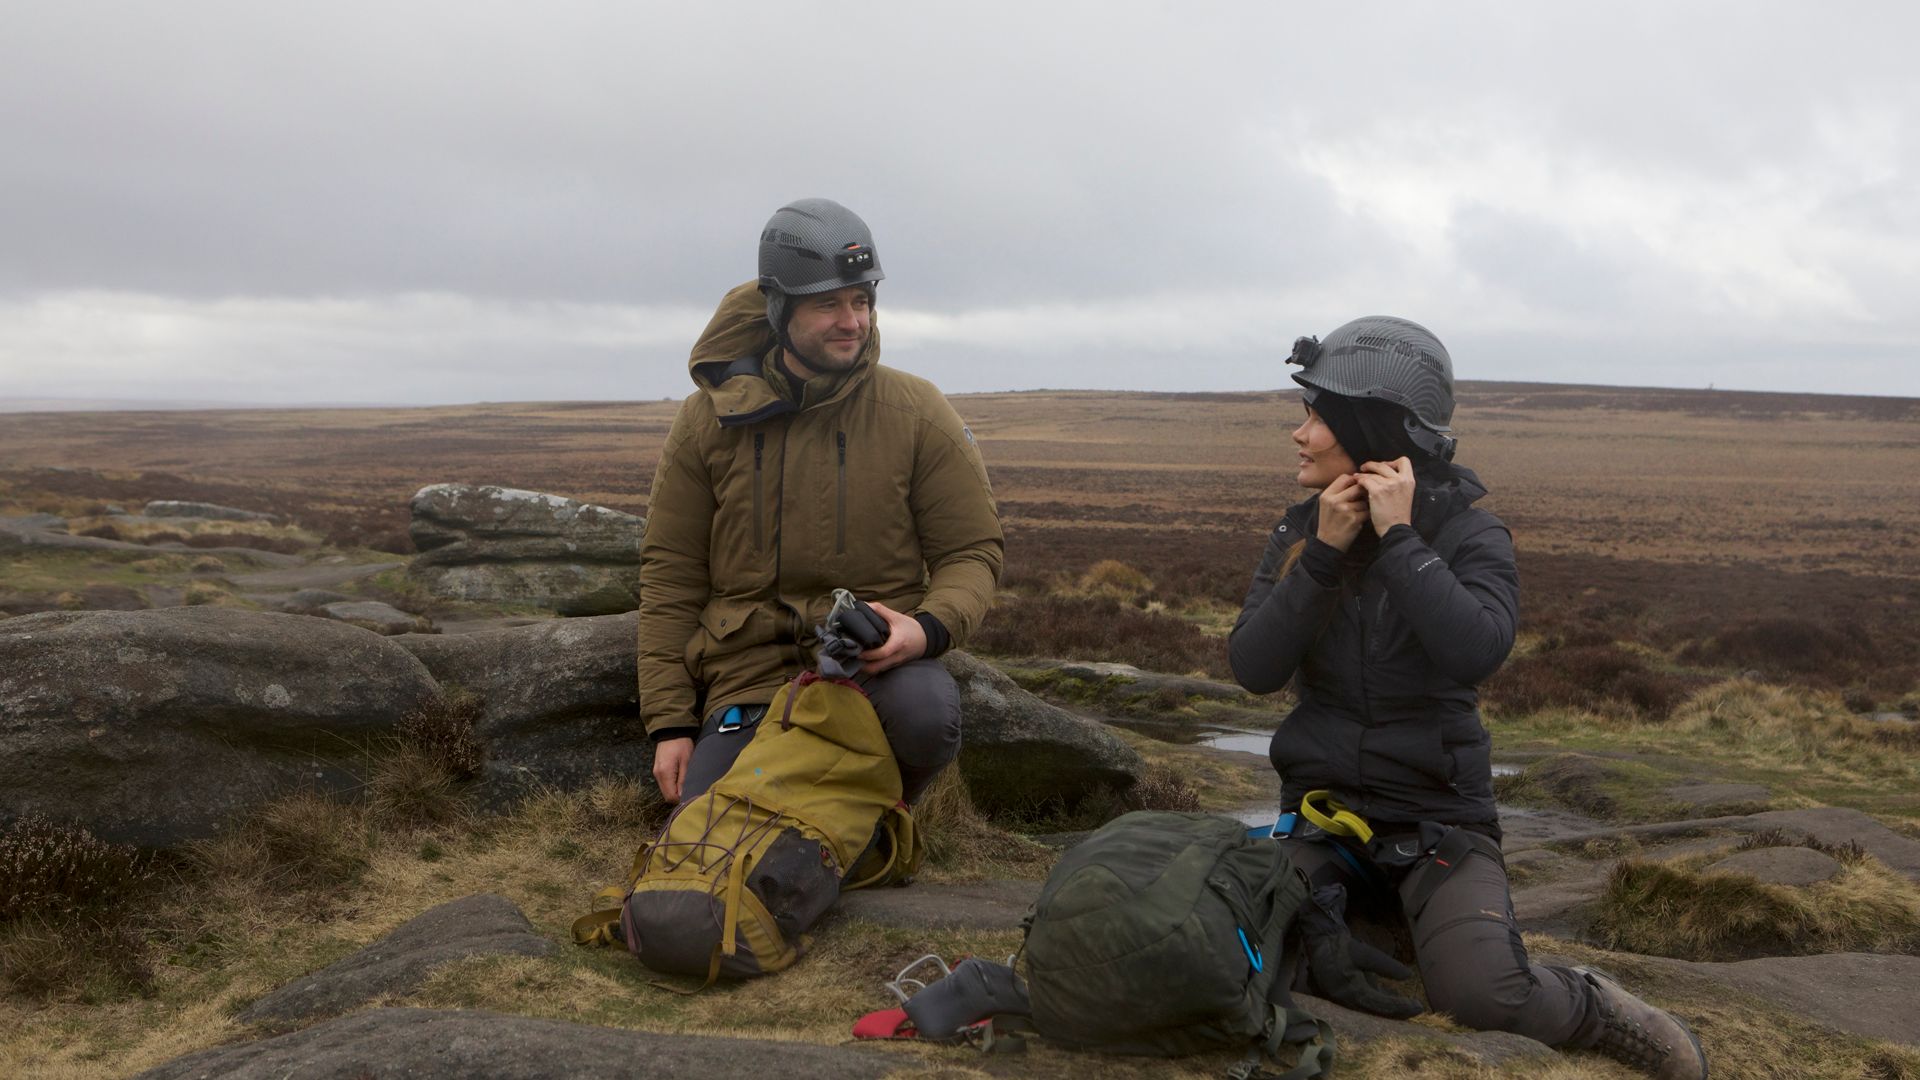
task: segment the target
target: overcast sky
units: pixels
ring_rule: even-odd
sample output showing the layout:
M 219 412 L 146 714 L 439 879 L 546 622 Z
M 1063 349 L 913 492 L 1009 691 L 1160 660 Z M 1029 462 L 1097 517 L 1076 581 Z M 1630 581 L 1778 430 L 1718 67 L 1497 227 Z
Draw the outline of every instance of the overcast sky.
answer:
M 758 229 L 785 200 L 831 196 L 867 218 L 887 274 L 878 309 L 887 360 L 957 392 L 1046 386 L 1203 390 L 1275 388 L 1290 341 L 1368 312 L 1406 315 L 1437 332 L 1464 378 L 1920 395 L 1919 5 L 1907 3 L 1284 4 L 1278 3 L 593 3 L 397 2 L 126 4 L 53 1 L 11 5 L 0 29 L 0 398 L 97 397 L 299 403 L 682 397 L 687 348 L 721 293 L 752 276 Z

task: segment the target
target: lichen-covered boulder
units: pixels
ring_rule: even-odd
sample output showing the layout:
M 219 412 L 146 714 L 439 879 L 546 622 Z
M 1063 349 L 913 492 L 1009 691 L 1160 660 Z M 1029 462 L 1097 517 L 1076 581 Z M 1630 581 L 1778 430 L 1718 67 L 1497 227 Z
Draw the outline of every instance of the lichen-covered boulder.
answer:
M 500 780 L 516 779 L 563 788 L 577 787 L 600 775 L 650 778 L 653 748 L 641 724 L 637 688 L 637 613 L 544 621 L 530 625 L 454 635 L 401 635 L 391 640 L 415 654 L 443 686 L 477 695 L 483 704 L 477 727 L 489 745 L 491 775 Z
M 1145 769 L 1140 755 L 1102 723 L 1080 717 L 1035 697 L 997 669 L 965 653 L 955 650 L 941 658 L 960 689 L 963 721 L 960 766 L 974 800 L 988 809 L 1023 809 L 1054 802 L 1071 806 L 1094 794 L 1130 790 Z
M 408 573 L 436 595 L 451 599 L 530 606 L 566 615 L 614 614 L 637 608 L 640 545 L 645 529 L 644 517 L 553 495 L 493 486 L 438 484 L 421 489 L 412 499 L 410 534 L 419 554 L 410 565 Z
M 342 791 L 359 788 L 361 748 L 439 692 L 429 672 L 411 653 L 381 636 L 349 625 L 299 616 L 202 606 L 141 611 L 49 612 L 0 621 L 0 820 L 35 813 L 84 824 L 106 839 L 161 848 L 210 834 L 247 809 L 300 786 Z

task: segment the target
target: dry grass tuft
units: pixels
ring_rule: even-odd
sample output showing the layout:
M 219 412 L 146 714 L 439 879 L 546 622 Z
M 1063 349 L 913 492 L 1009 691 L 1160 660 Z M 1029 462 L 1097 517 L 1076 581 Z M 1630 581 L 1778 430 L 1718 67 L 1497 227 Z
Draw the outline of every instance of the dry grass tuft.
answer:
M 1139 603 L 1154 592 L 1154 583 L 1145 573 L 1122 561 L 1109 558 L 1094 563 L 1081 575 L 1070 594 L 1090 598 L 1104 598 L 1126 603 Z
M 1731 745 L 1805 762 L 1878 756 L 1887 749 L 1920 750 L 1920 729 L 1898 724 L 1876 724 L 1852 714 L 1838 693 L 1799 687 L 1783 687 L 1737 677 L 1699 691 L 1673 714 L 1679 729 L 1705 733 Z
M 397 739 L 406 747 L 421 753 L 438 764 L 453 779 L 471 779 L 480 773 L 486 758 L 486 743 L 477 729 L 486 705 L 479 695 L 457 688 L 450 688 L 403 716 L 396 730 Z
M 1716 856 L 1698 856 L 1667 862 L 1630 858 L 1615 864 L 1600 898 L 1593 929 L 1607 948 L 1693 960 L 1726 960 L 1853 951 L 1912 953 L 1920 950 L 1920 887 L 1871 858 L 1863 855 L 1842 861 L 1840 873 L 1832 879 L 1803 888 L 1764 883 L 1744 873 L 1705 872 L 1702 865 Z
M 248 607 L 248 603 L 235 596 L 231 585 L 218 578 L 199 578 L 186 583 L 186 588 L 180 592 L 180 602 L 189 607 L 210 603 L 216 607 Z
M 1049 849 L 992 825 L 974 804 L 958 766 L 949 766 L 938 775 L 913 808 L 913 816 L 926 846 L 926 868 L 941 877 L 985 876 L 989 874 L 1022 876 L 1042 870 L 1052 862 L 1053 854 Z
M 116 915 L 52 920 L 35 917 L 0 925 L 0 986 L 26 997 L 44 1000 L 72 998 L 84 1004 L 95 1004 L 151 989 L 156 975 L 149 946 L 142 934 Z
M 1185 778 L 1171 769 L 1156 765 L 1148 768 L 1142 777 L 1128 793 L 1125 800 L 1128 809 L 1188 812 L 1199 812 L 1202 808 L 1199 791 Z
M 462 779 L 449 770 L 441 756 L 416 745 L 397 741 L 377 751 L 367 789 L 367 808 L 372 820 L 384 827 L 404 829 L 458 824 L 466 820 L 470 813 Z
M 188 861 L 210 881 L 228 886 L 224 891 L 254 894 L 266 898 L 297 898 L 309 903 L 317 914 L 326 910 L 328 897 L 341 888 L 357 882 L 367 869 L 374 843 L 365 809 L 310 791 L 286 796 L 266 805 L 236 827 L 215 838 L 188 846 Z

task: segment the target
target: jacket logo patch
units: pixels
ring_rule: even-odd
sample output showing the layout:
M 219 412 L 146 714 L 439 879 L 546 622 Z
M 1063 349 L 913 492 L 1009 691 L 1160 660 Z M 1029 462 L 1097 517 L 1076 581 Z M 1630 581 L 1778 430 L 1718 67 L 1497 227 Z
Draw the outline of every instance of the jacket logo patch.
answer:
M 977 448 L 977 443 L 974 435 L 968 426 L 963 425 L 963 434 L 969 445 Z
M 1443 561 L 1437 556 L 1417 566 L 1414 572 L 1419 573 L 1430 566 Z

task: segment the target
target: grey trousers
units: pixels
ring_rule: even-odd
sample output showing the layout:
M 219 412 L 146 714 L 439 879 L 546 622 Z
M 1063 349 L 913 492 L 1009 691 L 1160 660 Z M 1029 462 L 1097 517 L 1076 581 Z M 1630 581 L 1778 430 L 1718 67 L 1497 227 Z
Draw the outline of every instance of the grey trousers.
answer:
M 1411 935 L 1429 1006 L 1470 1028 L 1514 1032 L 1554 1047 L 1589 1047 L 1602 1031 L 1590 985 L 1568 968 L 1530 963 L 1517 926 L 1503 862 L 1479 851 L 1459 862 L 1418 911 L 1410 907 L 1419 864 L 1392 876 Z M 1366 888 L 1324 843 L 1288 841 L 1288 853 L 1309 876 L 1328 864 L 1340 864 L 1350 894 Z
M 961 717 L 958 687 L 938 660 L 915 660 L 872 677 L 859 678 L 879 718 L 901 773 L 905 802 L 914 803 L 937 774 L 957 756 L 961 739 Z M 717 712 L 707 718 L 696 741 L 683 783 L 682 802 L 698 796 L 725 774 L 753 736 L 758 720 L 727 733 L 717 730 L 723 716 Z

